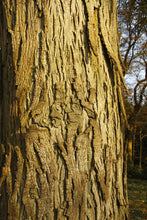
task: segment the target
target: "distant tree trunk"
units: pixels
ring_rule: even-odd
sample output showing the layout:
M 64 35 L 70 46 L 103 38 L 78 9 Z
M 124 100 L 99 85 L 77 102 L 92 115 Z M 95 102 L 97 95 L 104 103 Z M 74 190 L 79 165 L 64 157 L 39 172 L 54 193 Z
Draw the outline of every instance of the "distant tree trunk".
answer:
M 139 144 L 139 167 L 142 168 L 142 131 L 140 131 L 139 134 L 140 143 Z
M 125 114 L 122 98 L 122 74 L 118 56 L 119 46 L 118 47 L 116 1 L 84 0 L 57 0 L 53 1 L 47 0 L 2 0 L 0 6 L 0 19 L 1 83 L 1 98 L 0 113 L 1 119 L 0 176 L 0 219 L 22 219 L 58 219 L 81 220 L 88 219 L 92 220 L 115 219 L 127 219 L 127 210 L 128 206 L 127 195 L 126 174 L 124 140 Z
M 127 140 L 128 154 L 128 162 L 132 164 L 133 164 L 133 160 L 132 147 L 132 139 L 131 138 Z

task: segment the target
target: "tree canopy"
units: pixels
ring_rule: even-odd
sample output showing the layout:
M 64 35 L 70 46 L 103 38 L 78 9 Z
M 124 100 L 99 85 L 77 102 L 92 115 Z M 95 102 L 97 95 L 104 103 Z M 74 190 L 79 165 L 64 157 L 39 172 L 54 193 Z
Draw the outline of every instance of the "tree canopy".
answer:
M 120 44 L 120 49 L 121 53 L 122 61 L 123 74 L 125 75 L 128 88 L 130 92 L 130 97 L 126 97 L 127 100 L 125 100 L 126 105 L 127 115 L 129 122 L 132 137 L 136 138 L 134 145 L 136 147 L 137 137 L 142 131 L 142 135 L 146 135 L 145 122 L 147 118 L 146 113 L 146 108 L 147 86 L 147 27 L 147 1 L 143 0 L 118 0 L 118 20 L 119 24 Z
M 147 79 L 147 37 L 147 2 L 144 0 L 118 0 L 118 20 L 119 24 L 120 42 L 120 49 L 122 57 L 122 63 L 124 76 L 129 74 L 133 75 L 134 79 L 136 78 L 136 82 L 132 83 L 131 81 L 130 83 L 133 89 L 129 92 L 132 93 L 134 108 L 134 112 L 137 113 L 142 105 L 146 98 L 145 93 L 146 95 Z

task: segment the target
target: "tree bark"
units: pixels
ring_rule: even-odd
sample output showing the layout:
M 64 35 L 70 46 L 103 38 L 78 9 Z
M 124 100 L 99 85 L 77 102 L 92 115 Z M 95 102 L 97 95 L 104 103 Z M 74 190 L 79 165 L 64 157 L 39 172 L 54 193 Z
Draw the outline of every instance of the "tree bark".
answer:
M 70 220 L 87 219 L 93 220 L 114 219 L 127 219 L 128 203 L 127 199 L 126 164 L 124 142 L 125 112 L 122 97 L 123 76 L 119 59 L 119 46 L 117 30 L 117 6 L 116 1 L 109 0 L 105 1 L 97 0 L 72 0 L 68 1 L 60 0 L 51 1 L 47 0 L 2 0 L 0 6 L 0 32 L 1 76 L 1 99 L 0 112 L 1 120 L 0 175 L 0 219 L 29 219 L 66 219 Z

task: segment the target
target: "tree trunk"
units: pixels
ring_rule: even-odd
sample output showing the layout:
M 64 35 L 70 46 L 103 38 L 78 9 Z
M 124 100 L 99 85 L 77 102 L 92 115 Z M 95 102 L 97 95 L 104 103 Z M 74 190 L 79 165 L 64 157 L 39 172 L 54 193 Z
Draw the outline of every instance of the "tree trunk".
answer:
M 1 103 L 0 112 L 1 131 L 0 164 L 1 168 L 0 189 L 0 219 L 24 220 L 39 219 L 56 219 L 81 220 L 88 219 L 92 220 L 115 219 L 127 219 L 127 193 L 124 139 L 125 113 L 122 98 L 122 74 L 118 56 L 119 46 L 118 46 L 116 1 L 86 0 L 57 0 L 53 1 L 47 0 L 2 0 L 0 6 L 0 33 L 1 73 Z
M 142 166 L 142 131 L 140 131 L 139 134 L 139 140 L 140 138 L 139 147 L 139 167 L 141 170 Z
M 134 164 L 133 155 L 133 139 L 132 135 L 133 137 L 132 132 L 131 130 L 126 130 L 125 140 L 126 144 L 127 154 L 127 161 L 128 163 L 133 165 Z

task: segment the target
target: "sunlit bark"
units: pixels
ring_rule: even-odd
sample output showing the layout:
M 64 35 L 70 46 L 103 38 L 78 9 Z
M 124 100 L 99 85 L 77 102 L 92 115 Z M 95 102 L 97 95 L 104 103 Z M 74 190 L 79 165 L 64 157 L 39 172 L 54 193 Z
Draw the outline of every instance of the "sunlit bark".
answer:
M 127 195 L 124 141 L 123 137 L 125 114 L 122 98 L 122 85 L 123 79 L 118 54 L 117 18 L 116 1 L 80 0 L 59 0 L 52 1 L 46 0 L 21 0 L 3 0 L 0 6 L 0 16 L 1 33 L 0 37 L 1 57 L 1 128 L 0 164 L 1 168 L 0 191 L 0 218 L 5 219 L 69 219 L 73 220 L 82 219 L 98 220 L 109 219 L 127 219 Z

